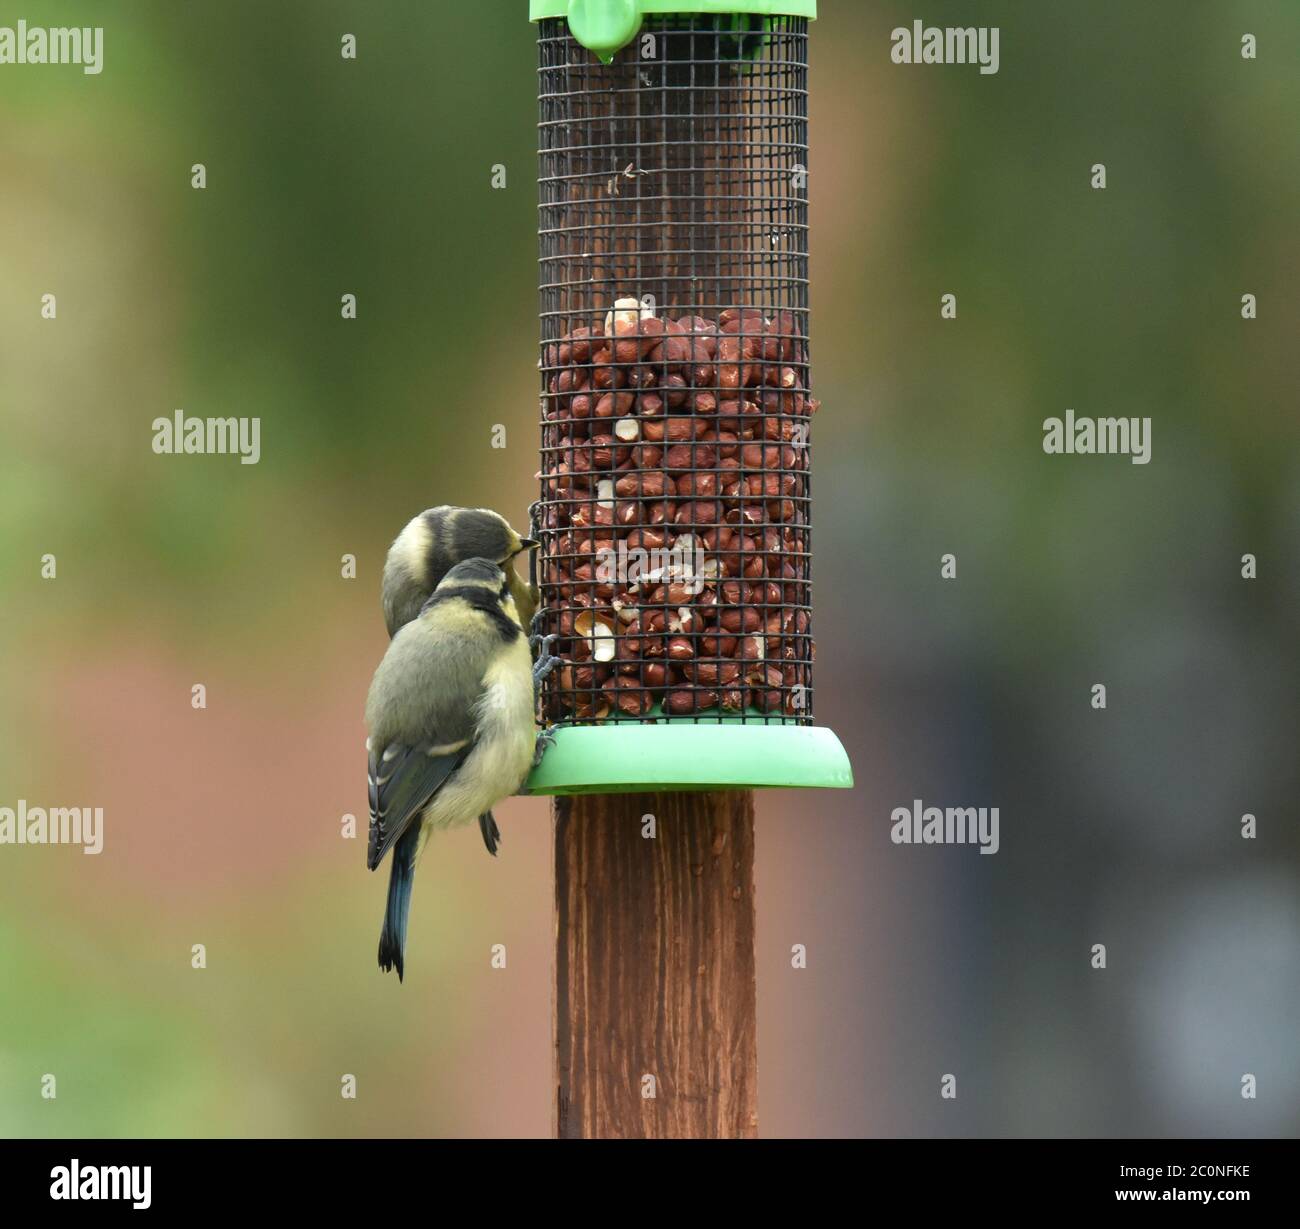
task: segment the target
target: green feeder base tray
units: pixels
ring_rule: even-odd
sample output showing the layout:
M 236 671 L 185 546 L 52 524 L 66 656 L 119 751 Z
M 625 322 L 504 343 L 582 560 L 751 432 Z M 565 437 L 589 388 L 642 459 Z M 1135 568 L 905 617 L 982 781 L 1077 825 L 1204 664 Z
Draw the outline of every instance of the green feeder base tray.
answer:
M 791 724 L 676 720 L 652 723 L 616 722 L 599 726 L 565 726 L 554 730 L 555 740 L 521 790 L 524 795 L 565 795 L 781 787 L 806 788 L 852 788 L 854 779 L 848 758 L 836 735 L 829 728 Z

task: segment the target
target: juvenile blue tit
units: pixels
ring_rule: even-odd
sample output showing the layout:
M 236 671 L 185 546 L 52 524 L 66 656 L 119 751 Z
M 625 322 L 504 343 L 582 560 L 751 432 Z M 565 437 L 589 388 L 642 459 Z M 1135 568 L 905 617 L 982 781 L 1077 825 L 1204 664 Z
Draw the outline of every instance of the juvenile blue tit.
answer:
M 506 572 L 490 559 L 474 558 L 451 566 L 416 618 L 399 628 L 373 678 L 366 705 L 370 821 L 367 863 L 373 871 L 391 848 L 393 855 L 385 914 L 378 952 L 380 968 L 403 975 L 405 939 L 415 864 L 431 833 L 477 820 L 492 853 L 499 835 L 490 808 L 519 789 L 533 763 L 535 742 L 532 658 Z
M 538 546 L 535 540 L 521 537 L 501 515 L 489 509 L 443 506 L 426 510 L 411 520 L 396 538 L 387 555 L 382 586 L 382 605 L 390 638 L 402 626 L 416 617 L 445 575 L 455 564 L 473 558 L 485 558 L 500 565 L 506 573 L 523 627 L 528 630 L 538 602 L 537 591 L 516 574 L 513 561 L 517 555 Z

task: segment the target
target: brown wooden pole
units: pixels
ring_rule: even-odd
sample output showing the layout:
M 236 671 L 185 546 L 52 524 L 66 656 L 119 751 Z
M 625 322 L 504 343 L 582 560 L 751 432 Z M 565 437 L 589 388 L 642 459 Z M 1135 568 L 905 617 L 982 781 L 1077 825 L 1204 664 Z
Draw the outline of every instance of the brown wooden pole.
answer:
M 555 800 L 554 821 L 557 944 L 554 1019 L 556 1102 L 555 1132 L 558 1138 L 743 1138 L 757 1135 L 757 1081 L 753 794 L 748 791 L 577 796 Z M 654 837 L 643 836 L 648 816 L 654 816 Z

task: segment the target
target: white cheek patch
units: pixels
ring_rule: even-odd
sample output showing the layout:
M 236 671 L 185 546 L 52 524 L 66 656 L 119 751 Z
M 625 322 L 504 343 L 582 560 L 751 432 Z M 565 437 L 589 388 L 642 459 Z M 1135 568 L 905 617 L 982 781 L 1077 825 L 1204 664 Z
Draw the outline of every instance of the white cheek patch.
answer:
M 432 536 L 429 527 L 421 516 L 410 522 L 402 531 L 394 544 L 392 552 L 407 573 L 420 580 L 425 579 L 425 565 Z

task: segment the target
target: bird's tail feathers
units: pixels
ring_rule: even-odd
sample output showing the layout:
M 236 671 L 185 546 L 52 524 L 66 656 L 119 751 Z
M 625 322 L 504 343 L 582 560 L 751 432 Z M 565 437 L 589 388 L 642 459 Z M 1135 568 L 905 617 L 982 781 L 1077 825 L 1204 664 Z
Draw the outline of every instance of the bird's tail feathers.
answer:
M 413 887 L 416 856 L 420 824 L 417 820 L 394 845 L 384 920 L 378 947 L 378 960 L 381 970 L 388 971 L 395 968 L 400 982 L 404 974 L 404 953 L 411 896 Z

